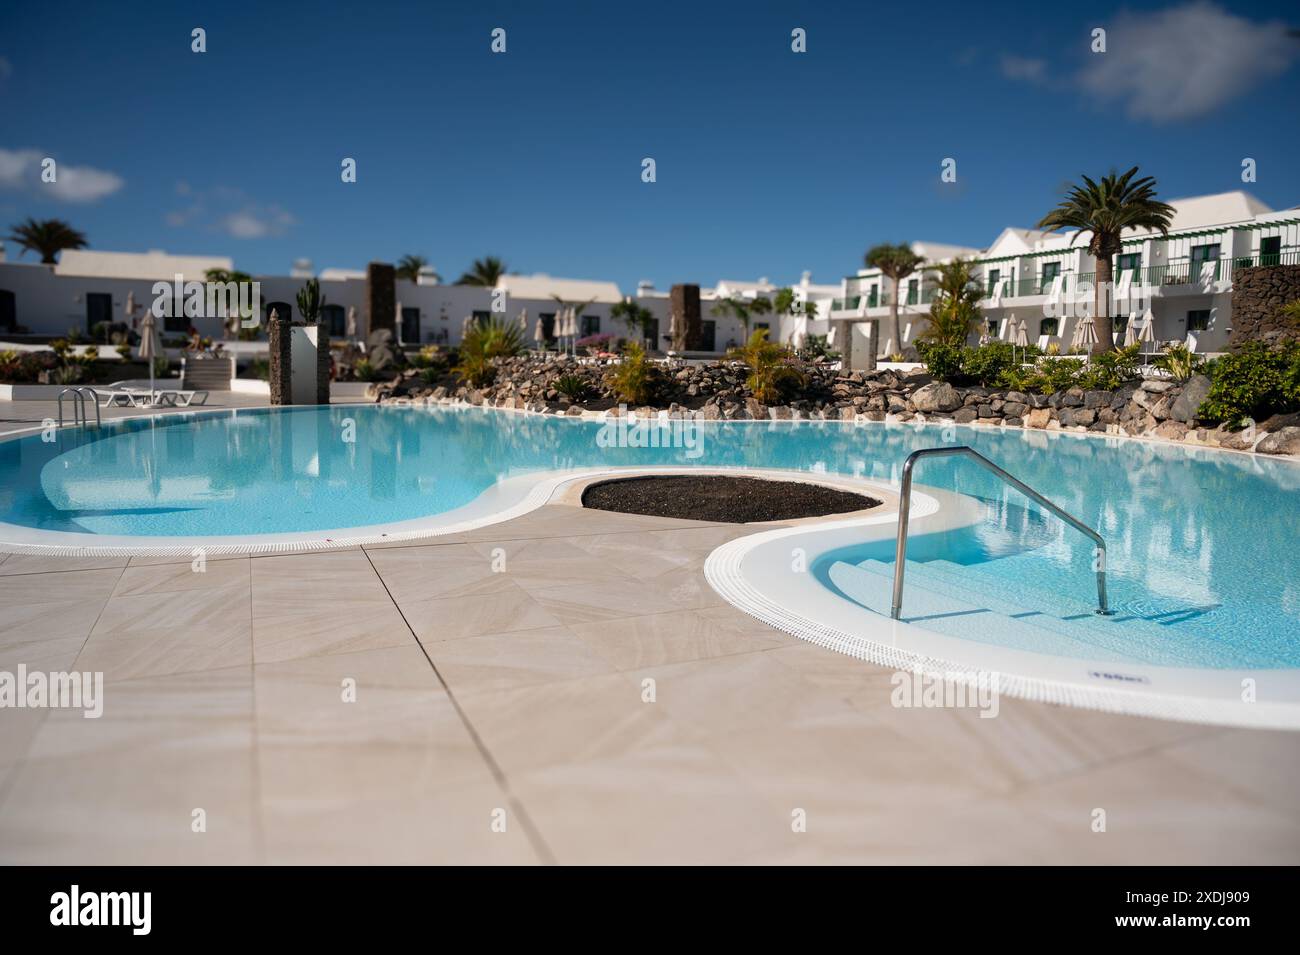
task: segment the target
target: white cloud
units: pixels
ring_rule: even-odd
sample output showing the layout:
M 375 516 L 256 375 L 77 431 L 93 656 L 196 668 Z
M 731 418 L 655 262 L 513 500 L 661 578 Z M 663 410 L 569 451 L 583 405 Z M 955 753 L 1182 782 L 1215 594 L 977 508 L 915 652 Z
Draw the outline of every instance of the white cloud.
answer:
M 1046 60 L 1027 58 L 1009 54 L 1004 54 L 1000 61 L 1000 68 L 1003 75 L 1011 79 L 1024 80 L 1036 83 L 1046 80 Z
M 1130 117 L 1161 122 L 1184 120 L 1207 114 L 1267 79 L 1285 71 L 1297 53 L 1297 45 L 1280 22 L 1260 23 L 1236 16 L 1205 0 L 1199 1 L 1153 13 L 1123 13 L 1107 31 L 1107 53 L 1091 54 L 1078 79 L 1082 88 L 1105 102 L 1124 101 Z
M 177 183 L 177 193 L 189 200 L 188 206 L 166 213 L 165 221 L 173 227 L 194 227 L 221 233 L 236 239 L 256 239 L 284 235 L 298 221 L 291 213 L 276 204 L 265 204 L 254 201 L 239 189 L 224 186 L 198 191 L 186 183 Z
M 75 166 L 56 161 L 55 171 L 56 177 L 54 182 L 43 182 L 41 176 L 41 163 L 47 157 L 41 151 L 33 149 L 13 150 L 0 149 L 0 188 L 12 189 L 71 203 L 89 203 L 97 201 L 120 190 L 125 183 L 117 174 L 87 166 Z

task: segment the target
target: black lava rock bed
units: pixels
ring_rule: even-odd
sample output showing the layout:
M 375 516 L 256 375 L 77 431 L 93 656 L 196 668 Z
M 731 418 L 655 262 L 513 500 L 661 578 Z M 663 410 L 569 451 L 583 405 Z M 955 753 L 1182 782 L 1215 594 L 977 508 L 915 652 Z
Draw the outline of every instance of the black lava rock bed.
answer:
M 712 475 L 664 475 L 607 480 L 591 485 L 583 492 L 582 503 L 585 507 L 616 512 L 716 522 L 739 523 L 781 521 L 857 511 L 877 506 L 882 502 L 864 495 L 808 483 Z

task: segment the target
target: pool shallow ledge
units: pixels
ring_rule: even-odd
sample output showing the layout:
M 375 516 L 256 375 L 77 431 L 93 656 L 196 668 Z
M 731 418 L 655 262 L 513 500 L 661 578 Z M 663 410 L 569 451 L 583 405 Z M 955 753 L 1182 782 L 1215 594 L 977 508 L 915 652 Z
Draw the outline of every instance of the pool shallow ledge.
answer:
M 896 508 L 867 517 L 772 529 L 741 537 L 717 547 L 707 558 L 704 570 L 709 584 L 728 603 L 760 621 L 808 642 L 878 665 L 933 678 L 986 683 L 1009 697 L 1125 714 L 1223 726 L 1300 730 L 1300 669 L 1222 669 L 1158 666 L 1135 662 L 1120 663 L 1029 652 L 950 636 L 877 613 L 829 589 L 812 570 L 818 555 L 875 540 L 893 540 L 896 528 Z M 978 508 L 955 493 L 927 487 L 924 493 L 914 492 L 910 519 L 922 519 L 923 534 L 952 530 L 978 521 Z M 803 554 L 803 572 L 792 572 L 792 554 Z

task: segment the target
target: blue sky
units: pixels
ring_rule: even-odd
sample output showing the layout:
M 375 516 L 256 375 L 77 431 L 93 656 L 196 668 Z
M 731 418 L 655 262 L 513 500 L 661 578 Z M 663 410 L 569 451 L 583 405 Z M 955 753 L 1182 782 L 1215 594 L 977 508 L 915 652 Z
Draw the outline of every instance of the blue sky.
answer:
M 1136 164 L 1157 177 L 1164 198 L 1243 188 L 1276 208 L 1300 204 L 1300 45 L 1268 21 L 1300 27 L 1293 3 L 1197 3 L 1041 5 L 933 2 L 884 8 L 855 3 L 376 3 L 253 4 L 240 2 L 144 4 L 6 4 L 0 15 L 0 227 L 29 216 L 66 218 L 88 234 L 92 248 L 228 255 L 252 273 L 286 273 L 293 259 L 309 258 L 319 270 L 423 253 L 449 281 L 481 254 L 499 254 L 516 271 L 615 280 L 628 292 L 643 278 L 659 285 L 755 277 L 795 282 L 804 268 L 826 283 L 854 270 L 874 242 L 917 239 L 983 246 L 1005 225 L 1032 226 L 1076 175 Z M 56 190 L 38 182 L 40 156 L 57 158 L 63 182 Z M 1107 28 L 1107 53 L 1090 53 L 1090 31 Z M 358 182 L 340 182 L 342 158 L 357 159 Z M 505 55 L 488 49 L 495 26 L 508 31 Z M 207 30 L 207 53 L 190 52 L 193 27 Z M 957 183 L 940 183 L 940 163 L 957 159 Z M 790 52 L 794 27 L 806 29 L 808 53 Z M 1258 162 L 1258 182 L 1241 184 L 1244 157 Z M 642 158 L 655 158 L 657 182 L 641 182 Z

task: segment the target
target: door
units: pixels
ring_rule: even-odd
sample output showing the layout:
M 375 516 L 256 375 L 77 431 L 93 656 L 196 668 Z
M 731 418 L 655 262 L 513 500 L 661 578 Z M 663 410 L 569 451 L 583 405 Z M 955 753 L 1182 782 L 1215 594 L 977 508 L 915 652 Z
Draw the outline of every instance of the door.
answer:
M 716 321 L 712 320 L 702 320 L 701 327 L 699 347 L 699 351 L 711 352 L 716 351 Z
M 1263 237 L 1260 244 L 1260 265 L 1264 266 L 1277 265 L 1281 263 L 1281 236 Z
M 401 341 L 404 343 L 417 344 L 421 341 L 420 336 L 420 309 L 416 307 L 403 307 L 402 314 Z
M 103 323 L 112 323 L 112 298 L 110 293 L 86 293 L 87 317 L 87 330 L 93 334 L 96 325 Z
M 8 290 L 0 290 L 0 330 L 11 331 L 16 325 L 16 313 L 15 296 L 13 292 Z

